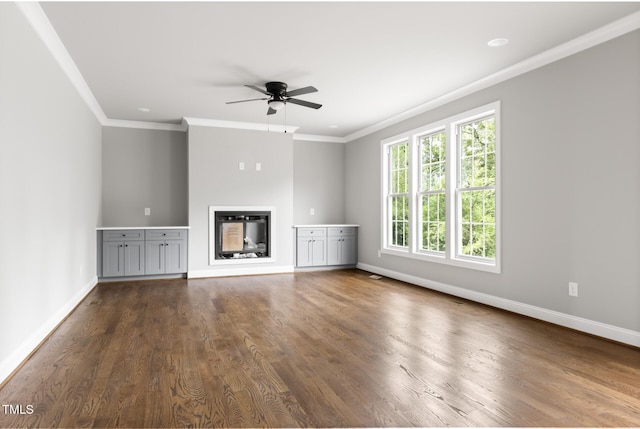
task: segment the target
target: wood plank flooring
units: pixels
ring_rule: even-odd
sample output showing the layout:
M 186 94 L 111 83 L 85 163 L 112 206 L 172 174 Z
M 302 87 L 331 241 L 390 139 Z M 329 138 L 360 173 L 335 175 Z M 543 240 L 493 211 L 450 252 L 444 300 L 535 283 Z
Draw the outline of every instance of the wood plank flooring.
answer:
M 388 279 L 374 280 L 364 271 L 350 270 L 212 279 L 101 283 L 0 391 L 0 405 L 33 406 L 33 414 L 12 414 L 0 408 L 0 427 L 264 427 L 555 426 L 640 427 L 640 350 Z

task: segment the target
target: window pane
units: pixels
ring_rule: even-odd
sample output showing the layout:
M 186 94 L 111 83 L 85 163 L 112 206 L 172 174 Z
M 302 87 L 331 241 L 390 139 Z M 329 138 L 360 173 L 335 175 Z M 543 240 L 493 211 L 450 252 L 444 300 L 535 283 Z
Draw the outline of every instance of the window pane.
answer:
M 390 153 L 390 184 L 389 189 L 392 194 L 406 193 L 408 189 L 408 143 L 402 143 L 391 146 Z
M 407 196 L 391 196 L 389 205 L 391 209 L 390 217 L 391 221 L 391 233 L 390 242 L 392 246 L 408 247 L 408 239 L 409 229 L 408 225 L 409 217 L 409 210 L 408 206 L 409 200 Z
M 421 249 L 430 251 L 443 252 L 445 249 L 445 234 L 446 230 L 445 223 L 446 210 L 444 193 L 422 195 L 422 238 Z
M 495 118 L 491 117 L 461 125 L 460 130 L 461 139 L 460 166 L 460 187 L 479 187 L 495 185 Z
M 460 225 L 461 235 L 461 247 L 459 251 L 461 255 L 474 256 L 485 258 L 495 258 L 496 233 L 495 230 L 495 190 L 489 188 L 488 190 L 468 191 L 463 191 L 460 199 L 462 216 Z
M 444 131 L 420 137 L 421 159 L 421 170 L 422 174 L 420 186 L 420 192 L 439 190 L 444 189 L 446 184 L 445 180 L 446 144 L 445 135 Z

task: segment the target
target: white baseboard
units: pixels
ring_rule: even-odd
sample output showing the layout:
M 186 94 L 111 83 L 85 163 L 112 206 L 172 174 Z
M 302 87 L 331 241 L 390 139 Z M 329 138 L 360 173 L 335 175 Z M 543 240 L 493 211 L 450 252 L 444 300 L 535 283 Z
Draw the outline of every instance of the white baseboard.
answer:
M 61 308 L 44 323 L 41 325 L 39 329 L 26 338 L 14 352 L 0 363 L 0 384 L 2 384 L 29 356 L 40 344 L 43 340 L 47 338 L 57 327 L 74 309 L 98 283 L 98 278 L 94 276 L 69 300 L 65 306 Z
M 294 273 L 294 266 L 260 266 L 252 265 L 254 266 L 228 267 L 205 270 L 190 270 L 186 276 L 191 279 L 196 278 L 219 277 L 251 275 L 292 273 Z
M 635 331 L 571 315 L 479 292 L 394 271 L 368 264 L 358 263 L 357 268 L 377 274 L 448 294 L 537 319 L 608 339 L 633 346 L 640 347 L 640 332 Z

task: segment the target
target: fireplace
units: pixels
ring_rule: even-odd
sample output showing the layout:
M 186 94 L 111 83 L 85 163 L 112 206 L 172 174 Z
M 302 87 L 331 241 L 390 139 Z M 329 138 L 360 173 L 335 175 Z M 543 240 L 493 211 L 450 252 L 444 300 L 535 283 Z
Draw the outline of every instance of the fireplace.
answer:
M 216 208 L 210 207 L 210 241 L 211 261 L 237 261 L 250 260 L 259 261 L 272 257 L 271 250 L 271 234 L 272 212 L 268 210 L 226 207 Z

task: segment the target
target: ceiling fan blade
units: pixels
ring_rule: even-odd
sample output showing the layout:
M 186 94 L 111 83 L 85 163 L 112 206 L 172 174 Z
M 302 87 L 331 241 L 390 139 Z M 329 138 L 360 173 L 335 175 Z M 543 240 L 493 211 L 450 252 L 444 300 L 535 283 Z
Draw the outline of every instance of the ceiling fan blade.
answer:
M 275 110 L 270 107 L 269 106 L 267 113 L 267 115 L 271 115 L 276 113 L 277 111 Z
M 306 107 L 312 108 L 314 109 L 318 109 L 323 106 L 321 104 L 313 103 L 308 101 L 300 100 L 292 98 L 290 98 L 286 101 L 288 102 Z
M 263 93 L 263 94 L 271 96 L 273 94 L 271 94 L 265 90 L 256 86 L 252 85 L 243 85 L 245 86 L 259 92 Z
M 247 102 L 252 101 L 269 100 L 270 96 L 269 98 L 259 98 L 242 100 L 226 102 L 226 104 L 231 104 Z
M 288 91 L 286 95 L 290 97 L 295 96 L 311 93 L 319 91 L 314 87 L 312 86 L 308 86 L 303 88 L 302 88 L 291 91 Z

